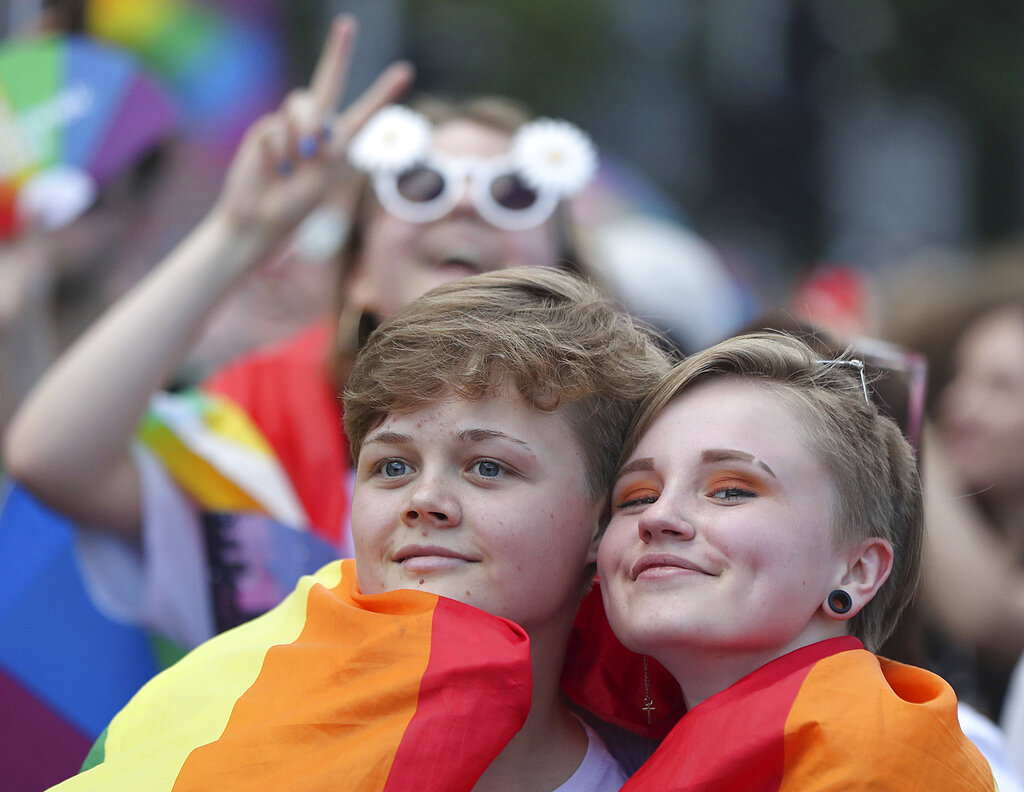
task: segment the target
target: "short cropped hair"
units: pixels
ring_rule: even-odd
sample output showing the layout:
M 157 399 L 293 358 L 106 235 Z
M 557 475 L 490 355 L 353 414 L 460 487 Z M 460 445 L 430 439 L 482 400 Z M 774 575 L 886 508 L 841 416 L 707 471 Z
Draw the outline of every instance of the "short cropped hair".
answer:
M 605 497 L 631 419 L 645 396 L 671 367 L 655 336 L 589 284 L 573 274 L 546 268 L 518 268 L 471 276 L 439 286 L 394 315 L 371 334 L 356 361 L 344 393 L 344 421 L 353 459 L 357 459 L 366 434 L 391 414 L 411 411 L 449 396 L 475 401 L 498 395 L 511 385 L 531 407 L 543 411 L 562 409 L 584 453 L 585 483 L 591 497 Z
M 873 599 L 850 621 L 850 631 L 874 652 L 892 632 L 902 611 L 911 601 L 919 582 L 923 535 L 923 510 L 920 479 L 914 452 L 897 425 L 866 400 L 861 380 L 855 369 L 836 362 L 825 362 L 804 342 L 781 333 L 756 333 L 730 338 L 681 362 L 652 392 L 641 407 L 627 439 L 621 460 L 625 460 L 656 416 L 676 397 L 700 382 L 726 377 L 743 377 L 766 385 L 786 401 L 805 429 L 807 443 L 825 465 L 832 479 L 831 526 L 836 544 L 852 543 L 870 537 L 882 537 L 892 545 L 894 554 L 892 573 Z

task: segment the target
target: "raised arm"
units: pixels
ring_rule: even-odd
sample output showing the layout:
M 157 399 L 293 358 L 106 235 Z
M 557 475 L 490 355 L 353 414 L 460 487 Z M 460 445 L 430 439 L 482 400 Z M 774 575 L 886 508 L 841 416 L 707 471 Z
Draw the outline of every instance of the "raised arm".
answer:
M 209 314 L 240 280 L 267 258 L 268 254 L 321 199 L 332 178 L 340 177 L 349 139 L 378 108 L 398 98 L 412 81 L 411 67 L 400 63 L 387 68 L 367 91 L 340 115 L 333 111 L 345 86 L 356 30 L 354 19 L 342 16 L 334 22 L 309 88 L 291 93 L 279 110 L 258 120 L 247 133 L 229 169 L 221 195 L 212 211 L 183 242 L 57 361 L 23 403 L 4 437 L 4 462 L 6 470 L 48 504 L 77 520 L 132 536 L 139 532 L 141 508 L 138 477 L 130 456 L 130 441 L 151 395 L 163 385 L 183 359 Z
M 976 506 L 962 492 L 951 464 L 934 432 L 929 432 L 922 447 L 926 529 L 923 588 L 926 610 L 950 636 L 959 642 L 979 646 L 1011 663 L 1024 653 L 1024 573 L 1003 550 Z

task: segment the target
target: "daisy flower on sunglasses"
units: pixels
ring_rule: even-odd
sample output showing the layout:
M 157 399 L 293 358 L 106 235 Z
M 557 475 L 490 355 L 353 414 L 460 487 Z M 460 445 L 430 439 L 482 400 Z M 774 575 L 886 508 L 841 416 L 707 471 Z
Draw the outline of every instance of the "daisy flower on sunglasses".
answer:
M 525 182 L 535 189 L 552 192 L 561 196 L 568 196 L 578 191 L 592 178 L 597 167 L 597 154 L 591 139 L 575 125 L 563 120 L 541 118 L 523 126 L 517 131 L 513 141 L 513 157 Z
M 407 107 L 391 104 L 375 113 L 354 138 L 349 151 L 349 160 L 356 167 L 364 171 L 374 172 L 403 170 L 423 158 L 429 148 L 432 131 L 429 121 L 421 114 Z

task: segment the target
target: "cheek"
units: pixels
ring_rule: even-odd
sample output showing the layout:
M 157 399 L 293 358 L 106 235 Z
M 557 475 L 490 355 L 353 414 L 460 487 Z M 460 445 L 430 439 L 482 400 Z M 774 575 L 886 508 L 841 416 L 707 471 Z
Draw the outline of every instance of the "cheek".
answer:
M 350 522 L 352 538 L 357 557 L 361 554 L 368 556 L 378 550 L 385 538 L 386 515 L 393 510 L 388 505 L 387 493 L 376 493 L 365 496 L 354 494 L 352 504 Z
M 368 223 L 362 253 L 362 263 L 369 276 L 378 281 L 388 278 L 392 273 L 400 270 L 402 257 L 408 254 L 423 227 L 400 220 L 380 211 Z
M 635 531 L 623 518 L 613 518 L 607 527 L 599 545 L 598 554 L 598 574 L 604 577 L 610 578 L 629 544 L 629 536 L 635 535 Z

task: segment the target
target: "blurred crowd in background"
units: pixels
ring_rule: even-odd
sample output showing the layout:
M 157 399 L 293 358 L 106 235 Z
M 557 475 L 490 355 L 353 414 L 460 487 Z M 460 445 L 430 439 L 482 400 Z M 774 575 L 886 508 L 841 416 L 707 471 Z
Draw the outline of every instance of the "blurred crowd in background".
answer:
M 568 119 L 590 133 L 601 156 L 597 178 L 571 201 L 579 248 L 610 290 L 687 354 L 749 326 L 820 330 L 840 346 L 859 345 L 880 376 L 897 384 L 889 406 L 922 449 L 930 539 L 923 594 L 892 652 L 943 673 L 973 708 L 1005 729 L 1024 777 L 1024 681 L 1010 677 L 1024 647 L 1024 186 L 1024 5 L 983 0 L 966 7 L 906 0 L 542 0 L 206 0 L 4 0 L 0 10 L 0 429 L 61 352 L 175 246 L 211 209 L 245 129 L 309 78 L 331 19 L 343 11 L 358 17 L 361 34 L 345 102 L 361 94 L 386 65 L 400 58 L 415 64 L 415 91 L 455 98 L 484 93 L 514 97 L 541 115 Z M 222 302 L 166 387 L 184 389 L 247 350 L 284 339 L 334 309 L 333 262 L 344 243 L 353 205 L 340 201 L 307 217 L 270 263 Z M 55 35 L 69 52 L 90 40 L 132 59 L 109 64 L 122 72 L 110 103 L 131 97 L 145 117 L 124 140 L 98 139 L 77 155 L 32 140 L 47 113 L 75 113 L 70 74 L 43 76 L 47 55 L 25 55 L 42 35 Z M 93 175 L 86 185 L 64 163 Z

